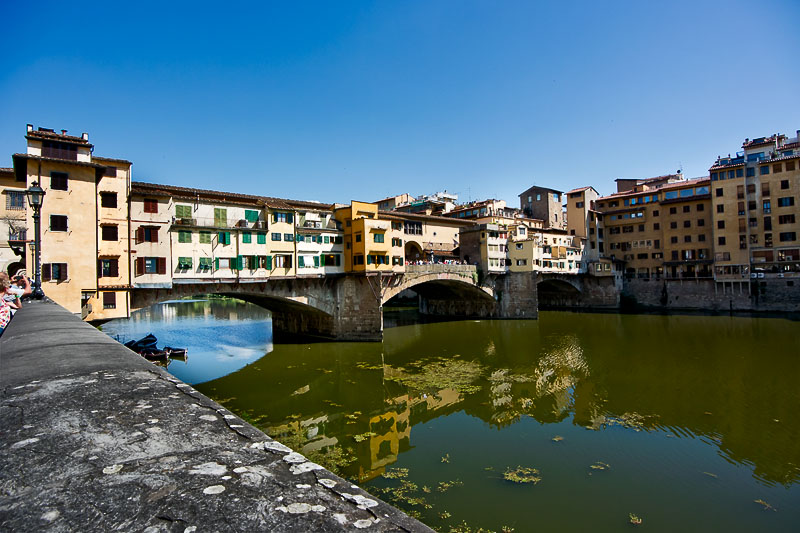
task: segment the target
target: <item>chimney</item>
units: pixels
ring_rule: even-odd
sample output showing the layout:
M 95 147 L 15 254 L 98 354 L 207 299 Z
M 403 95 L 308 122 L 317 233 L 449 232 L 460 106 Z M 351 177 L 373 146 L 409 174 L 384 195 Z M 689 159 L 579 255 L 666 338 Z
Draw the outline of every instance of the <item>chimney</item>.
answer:
M 81 134 L 81 138 L 86 141 L 88 141 L 89 138 L 88 133 L 85 132 Z
M 33 130 L 33 125 L 31 124 L 27 124 L 27 132 L 32 132 Z
M 62 135 L 66 135 L 67 131 L 66 129 L 62 129 L 61 132 Z

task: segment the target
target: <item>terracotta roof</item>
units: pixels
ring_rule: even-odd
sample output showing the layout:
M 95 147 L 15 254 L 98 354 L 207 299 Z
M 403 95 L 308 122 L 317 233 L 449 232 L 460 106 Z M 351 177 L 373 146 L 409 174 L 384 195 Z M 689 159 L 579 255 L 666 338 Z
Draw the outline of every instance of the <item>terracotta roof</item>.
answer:
M 128 164 L 132 164 L 132 162 L 127 160 L 121 159 L 113 158 L 98 156 L 92 155 L 93 159 L 105 161 L 123 163 Z
M 67 135 L 51 131 L 34 130 L 27 132 L 26 138 L 46 139 L 85 145 L 90 145 L 89 141 L 80 137 Z
M 38 156 L 20 153 L 14 153 L 11 158 L 18 159 L 27 159 L 41 161 L 46 161 L 73 165 L 93 167 L 99 169 L 105 168 L 105 166 L 100 164 L 80 161 Z
M 470 220 L 466 220 L 449 217 L 411 213 L 392 211 L 378 211 L 381 218 L 388 220 L 416 220 L 434 222 L 438 222 L 464 226 L 470 226 L 474 224 L 474 222 Z
M 586 187 L 577 188 L 566 192 L 567 195 L 577 192 L 586 191 L 584 190 L 592 189 L 596 191 L 597 192 L 592 186 L 584 186 Z
M 754 139 L 750 140 L 746 140 L 742 145 L 743 148 L 747 147 L 751 147 L 772 144 L 774 144 L 777 139 L 781 135 L 773 135 L 768 137 L 761 137 Z
M 153 192 L 188 198 L 194 198 L 198 196 L 232 202 L 238 201 L 255 203 L 278 209 L 292 209 L 299 208 L 323 210 L 331 210 L 331 204 L 326 204 L 307 201 L 286 199 L 229 192 L 190 188 L 141 182 L 131 182 L 131 193 L 149 193 Z
M 656 189 L 645 191 L 627 191 L 615 193 L 598 198 L 597 201 L 603 201 L 609 199 L 615 199 L 625 197 L 630 197 L 642 195 L 650 195 L 660 191 L 693 186 L 705 181 L 710 183 L 710 177 L 701 177 L 697 178 L 687 179 L 674 183 L 670 183 Z

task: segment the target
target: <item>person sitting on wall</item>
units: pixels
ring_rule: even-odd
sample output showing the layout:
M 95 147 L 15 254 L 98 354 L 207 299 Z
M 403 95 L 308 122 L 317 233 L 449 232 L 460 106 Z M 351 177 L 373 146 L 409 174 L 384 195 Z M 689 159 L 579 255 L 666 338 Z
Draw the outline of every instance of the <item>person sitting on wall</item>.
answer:
M 12 317 L 12 309 L 16 309 L 16 304 L 7 300 L 6 297 L 6 291 L 10 286 L 10 282 L 7 275 L 4 273 L 0 273 L 0 294 L 3 294 L 0 298 L 0 336 L 2 334 Z M 17 299 L 15 295 L 13 299 Z

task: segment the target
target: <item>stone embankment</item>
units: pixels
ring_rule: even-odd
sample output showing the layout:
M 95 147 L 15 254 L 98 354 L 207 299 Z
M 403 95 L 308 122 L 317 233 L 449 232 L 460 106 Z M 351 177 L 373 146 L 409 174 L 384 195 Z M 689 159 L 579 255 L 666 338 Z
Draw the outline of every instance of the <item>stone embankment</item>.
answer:
M 432 531 L 426 526 L 285 447 L 197 391 L 148 362 L 52 302 L 26 304 L 0 339 L 0 531 L 102 531 L 189 532 L 198 531 Z

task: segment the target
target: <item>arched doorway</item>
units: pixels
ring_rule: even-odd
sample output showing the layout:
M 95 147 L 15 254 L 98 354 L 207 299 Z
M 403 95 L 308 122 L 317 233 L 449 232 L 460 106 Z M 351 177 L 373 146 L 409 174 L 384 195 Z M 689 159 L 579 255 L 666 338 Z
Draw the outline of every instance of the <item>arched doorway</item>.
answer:
M 413 241 L 406 241 L 404 253 L 405 253 L 405 260 L 408 261 L 413 262 L 426 259 L 424 255 L 423 251 L 421 247 L 417 242 Z

